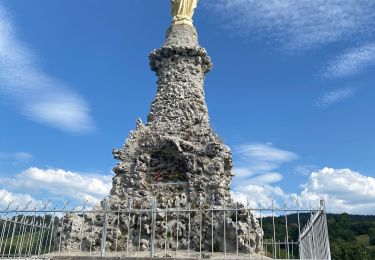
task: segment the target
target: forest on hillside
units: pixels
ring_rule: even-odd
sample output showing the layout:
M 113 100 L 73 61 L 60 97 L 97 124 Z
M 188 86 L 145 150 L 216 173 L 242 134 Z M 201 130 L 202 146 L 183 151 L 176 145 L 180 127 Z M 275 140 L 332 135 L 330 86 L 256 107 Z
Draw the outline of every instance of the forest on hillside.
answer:
M 327 214 L 328 230 L 330 241 L 332 260 L 375 260 L 375 216 L 351 215 L 344 213 L 342 214 Z M 298 219 L 297 214 L 292 214 L 287 217 L 288 225 L 288 235 L 289 241 L 298 241 Z M 275 227 L 276 241 L 285 241 L 286 235 L 285 220 L 285 216 L 280 216 L 274 219 L 275 223 Z M 265 234 L 264 239 L 267 240 L 272 240 L 273 234 L 273 230 L 272 217 L 268 217 L 263 219 L 262 223 Z M 301 226 L 304 226 L 307 222 L 310 216 L 309 214 L 300 214 L 300 220 Z M 286 251 L 284 246 L 284 250 L 281 250 L 281 257 L 285 257 Z M 293 250 L 293 256 L 298 256 L 298 248 Z

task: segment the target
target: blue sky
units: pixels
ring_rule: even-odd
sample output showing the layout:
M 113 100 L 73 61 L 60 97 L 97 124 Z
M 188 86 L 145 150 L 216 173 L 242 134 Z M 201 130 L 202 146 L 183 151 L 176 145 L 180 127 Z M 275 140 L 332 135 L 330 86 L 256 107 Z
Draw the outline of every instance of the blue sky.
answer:
M 202 46 L 206 48 L 214 64 L 214 70 L 207 75 L 205 90 L 212 126 L 232 149 L 237 176 L 233 182 L 234 197 L 243 201 L 247 199 L 267 205 L 272 199 L 289 201 L 297 195 L 307 202 L 325 196 L 330 211 L 375 214 L 375 103 L 374 74 L 375 64 L 375 2 L 364 0 L 272 0 L 268 1 L 246 0 L 201 0 L 194 19 Z M 156 89 L 156 76 L 149 70 L 148 53 L 161 46 L 171 19 L 169 1 L 109 0 L 54 1 L 42 0 L 0 0 L 0 196 L 0 208 L 12 199 L 22 202 L 31 199 L 38 201 L 47 198 L 98 201 L 108 192 L 112 176 L 111 169 L 116 163 L 111 154 L 113 147 L 121 147 L 130 130 L 134 128 L 137 117 L 145 120 Z

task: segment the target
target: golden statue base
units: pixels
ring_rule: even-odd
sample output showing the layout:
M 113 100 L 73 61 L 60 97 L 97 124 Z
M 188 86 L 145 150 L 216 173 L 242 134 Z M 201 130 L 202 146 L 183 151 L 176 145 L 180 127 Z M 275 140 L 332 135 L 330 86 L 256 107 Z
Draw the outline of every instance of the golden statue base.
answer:
M 172 25 L 180 24 L 184 24 L 193 26 L 193 23 L 192 18 L 194 14 L 194 11 L 197 6 L 198 0 L 172 0 L 172 14 L 173 18 Z
M 183 24 L 193 26 L 193 20 L 191 18 L 187 17 L 174 17 L 174 19 L 172 21 L 172 25 L 178 25 Z

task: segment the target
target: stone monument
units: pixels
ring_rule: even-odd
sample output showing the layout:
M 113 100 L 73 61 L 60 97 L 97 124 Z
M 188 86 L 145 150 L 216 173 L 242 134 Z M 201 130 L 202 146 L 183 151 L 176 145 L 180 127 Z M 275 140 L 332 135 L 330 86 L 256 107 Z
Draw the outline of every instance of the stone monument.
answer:
M 212 69 L 212 63 L 205 49 L 199 45 L 197 32 L 192 23 L 192 16 L 197 3 L 197 0 L 173 0 L 172 5 L 173 21 L 167 32 L 166 39 L 162 47 L 151 52 L 149 59 L 151 68 L 157 74 L 157 91 L 145 124 L 138 118 L 135 130 L 131 132 L 122 149 L 114 149 L 113 154 L 119 162 L 113 169 L 116 175 L 113 179 L 113 185 L 108 207 L 112 210 L 132 208 L 132 209 L 151 208 L 152 198 L 156 198 L 157 208 L 164 209 L 239 208 L 244 207 L 233 202 L 230 192 L 231 180 L 233 176 L 231 151 L 211 128 L 204 93 L 204 77 Z M 193 250 L 199 250 L 200 218 L 198 214 L 191 215 L 191 227 L 189 240 L 187 232 L 187 214 L 180 214 L 178 224 L 173 216 L 168 222 L 159 215 L 155 230 L 155 247 L 165 248 L 165 226 L 169 227 L 171 237 L 181 236 L 178 247 L 182 249 L 189 247 Z M 115 238 L 122 245 L 130 239 L 132 245 L 142 245 L 142 250 L 148 250 L 147 238 L 150 233 L 150 217 L 144 216 L 141 227 L 137 226 L 140 221 L 136 215 L 129 222 L 126 217 L 113 214 L 108 217 L 109 225 L 121 227 L 113 236 L 109 231 L 107 238 L 110 247 L 114 248 Z M 247 214 L 239 214 L 236 224 L 233 212 L 228 212 L 225 226 L 233 231 L 237 228 L 240 236 L 239 249 L 244 252 L 261 252 L 260 240 L 263 233 L 254 214 L 247 210 Z M 215 245 L 216 250 L 223 250 L 224 246 L 223 235 L 223 216 L 214 216 L 214 241 L 212 241 L 211 217 L 203 221 L 202 240 L 202 250 L 211 250 L 211 242 Z M 66 223 L 79 229 L 83 222 L 96 222 L 98 229 L 102 226 L 103 217 L 94 213 L 88 215 L 83 219 L 66 217 Z M 96 241 L 94 247 L 100 246 L 100 234 L 98 230 L 95 238 L 79 237 L 80 231 L 64 235 L 65 240 L 74 243 L 86 239 L 83 249 L 87 248 L 91 240 Z M 236 238 L 227 237 L 226 248 L 236 247 Z M 175 249 L 177 245 L 174 238 L 167 245 L 168 249 Z M 132 232 L 128 235 L 128 227 L 133 227 Z M 105 207 L 103 202 L 96 209 Z

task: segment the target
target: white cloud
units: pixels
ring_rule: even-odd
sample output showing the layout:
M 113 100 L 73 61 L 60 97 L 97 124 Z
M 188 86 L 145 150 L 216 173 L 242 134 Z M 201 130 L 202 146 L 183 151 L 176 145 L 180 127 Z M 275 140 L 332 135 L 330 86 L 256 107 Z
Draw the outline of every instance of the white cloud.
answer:
M 220 15 L 220 18 L 224 17 L 225 27 L 236 34 L 247 37 L 258 38 L 264 38 L 274 41 L 280 42 L 286 49 L 293 50 L 304 50 L 333 42 L 344 40 L 350 40 L 354 37 L 365 37 L 374 32 L 375 24 L 374 16 L 375 8 L 375 2 L 367 0 L 271 0 L 264 1 L 254 0 L 208 0 L 205 6 L 216 13 Z
M 280 181 L 282 177 L 281 173 L 274 172 L 283 164 L 292 161 L 298 158 L 296 154 L 292 152 L 276 148 L 272 144 L 266 143 L 267 144 L 259 143 L 257 144 L 251 144 L 241 145 L 235 148 L 234 152 L 236 156 L 236 166 L 234 170 L 235 174 L 234 182 L 234 186 L 253 184 L 260 185 L 274 183 Z
M 237 187 L 232 194 L 235 200 L 245 204 L 248 199 L 252 207 L 256 207 L 259 202 L 264 207 L 270 208 L 272 201 L 274 201 L 274 206 L 281 208 L 285 203 L 291 208 L 296 208 L 296 198 L 298 194 L 300 205 L 303 209 L 309 209 L 310 205 L 315 208 L 319 205 L 321 197 L 325 199 L 327 212 L 340 213 L 346 212 L 353 214 L 375 214 L 375 178 L 364 175 L 349 169 L 335 169 L 327 167 L 311 173 L 306 183 L 302 185 L 303 189 L 300 194 L 294 193 L 287 193 L 279 187 L 268 185 L 250 185 Z
M 0 92 L 12 99 L 17 105 L 25 116 L 35 121 L 46 125 L 55 127 L 65 131 L 77 133 L 82 133 L 90 131 L 94 129 L 94 124 L 90 114 L 90 109 L 85 100 L 63 83 L 57 79 L 45 73 L 37 64 L 35 54 L 21 42 L 17 38 L 10 18 L 6 10 L 0 5 Z
M 370 43 L 372 44 L 367 44 L 348 50 L 344 53 L 336 58 L 327 65 L 323 73 L 323 77 L 328 78 L 345 77 L 352 76 L 358 73 L 368 67 L 375 64 L 375 43 Z
M 36 207 L 40 208 L 39 207 L 44 204 L 39 200 L 38 200 L 27 194 L 17 193 L 13 193 L 3 189 L 0 189 L 0 210 L 4 210 L 8 208 L 9 205 L 11 209 L 15 209 L 18 205 L 20 209 L 25 209 L 26 205 L 29 205 L 28 209 L 33 209 Z
M 274 183 L 281 181 L 283 178 L 283 176 L 279 173 L 267 173 L 265 174 L 259 175 L 255 177 L 250 179 L 248 182 L 249 183 L 258 185 L 262 185 Z
M 33 159 L 33 155 L 29 153 L 25 152 L 7 153 L 1 153 L 0 151 L 0 165 L 16 165 L 27 162 Z
M 283 201 L 286 201 L 288 199 L 288 195 L 279 187 L 272 186 L 268 185 L 249 185 L 245 187 L 244 186 L 239 189 L 232 192 L 232 196 L 234 200 L 243 204 L 243 205 L 247 205 L 248 202 L 251 208 L 256 208 L 260 206 L 264 208 L 271 208 L 273 203 L 274 208 L 283 206 Z
M 354 96 L 356 92 L 356 88 L 350 87 L 346 87 L 348 88 L 341 88 L 334 90 L 328 92 L 321 96 L 316 103 L 317 108 L 318 107 L 327 107 L 334 104 L 348 99 Z
M 0 185 L 7 188 L 0 188 L 0 209 L 4 209 L 8 205 L 9 201 L 14 201 L 16 205 L 26 205 L 28 201 L 34 201 L 33 205 L 41 206 L 42 202 L 36 199 L 38 193 L 42 193 L 43 199 L 57 199 L 60 203 L 63 198 L 81 202 L 86 199 L 90 200 L 89 205 L 94 205 L 108 195 L 111 187 L 111 180 L 112 176 L 87 175 L 58 169 L 49 169 L 45 170 L 37 168 L 30 168 L 10 179 L 0 179 Z M 311 173 L 306 183 L 302 185 L 303 189 L 299 195 L 301 205 L 306 210 L 309 206 L 310 201 L 313 206 L 317 206 L 321 198 L 325 197 L 327 210 L 336 213 L 345 212 L 355 214 L 375 214 L 375 178 L 364 175 L 349 169 L 341 169 L 325 168 Z M 257 184 L 249 184 L 245 185 L 237 186 L 232 193 L 234 199 L 246 205 L 248 200 L 252 208 L 257 207 L 259 203 L 264 207 L 270 208 L 273 200 L 275 207 L 283 208 L 285 202 L 290 208 L 296 208 L 295 203 L 296 193 L 287 193 L 281 188 L 276 186 Z
M 75 172 L 67 171 L 60 169 L 46 169 L 46 170 L 33 167 L 28 169 L 12 178 L 6 178 L 0 179 L 0 186 L 6 187 L 8 190 L 28 193 L 37 196 L 42 194 L 43 198 L 54 199 L 61 202 L 64 199 L 69 199 L 80 202 L 88 200 L 90 205 L 93 205 L 108 196 L 112 185 L 111 183 L 112 175 L 94 175 L 82 174 Z
M 235 177 L 241 179 L 250 177 L 254 175 L 254 171 L 253 173 L 252 169 L 244 167 L 235 167 Z
M 356 214 L 375 214 L 375 178 L 369 177 L 353 171 L 349 169 L 341 169 L 325 168 L 321 170 L 311 173 L 309 180 L 304 186 L 304 189 L 301 194 L 302 200 L 316 200 L 319 196 L 323 195 L 326 200 L 326 205 L 328 210 L 334 212 L 346 212 Z
M 319 168 L 315 165 L 297 165 L 295 168 L 295 173 L 301 175 L 305 176 L 309 176 L 311 172 Z
M 269 143 L 265 144 L 250 144 L 242 145 L 237 148 L 237 151 L 241 154 L 243 158 L 247 158 L 253 161 L 266 162 L 283 163 L 288 162 L 299 157 L 294 153 L 289 151 L 283 150 L 274 147 Z

